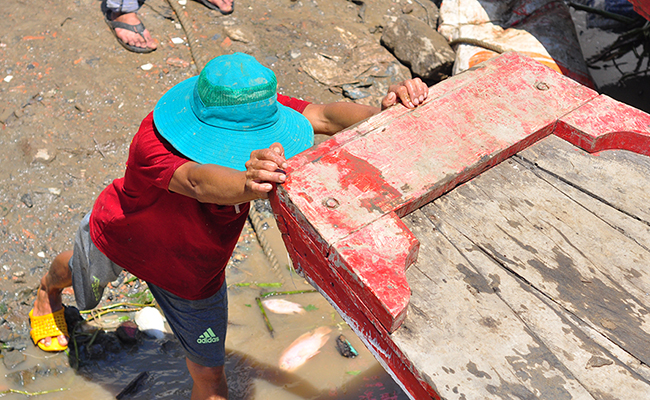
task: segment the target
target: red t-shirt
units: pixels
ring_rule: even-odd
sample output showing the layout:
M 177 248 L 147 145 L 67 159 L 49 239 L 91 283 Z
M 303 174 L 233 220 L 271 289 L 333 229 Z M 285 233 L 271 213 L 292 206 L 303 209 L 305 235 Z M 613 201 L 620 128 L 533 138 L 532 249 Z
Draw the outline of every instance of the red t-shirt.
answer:
M 241 204 L 237 213 L 236 207 L 202 203 L 192 198 L 168 191 L 168 186 L 176 169 L 190 160 L 181 155 L 155 130 L 152 112 L 143 121 L 131 144 L 124 177 L 113 181 L 97 198 L 90 219 L 90 232 L 93 243 L 113 262 L 140 278 L 188 300 L 204 299 L 216 293 L 224 283 L 225 269 L 247 217 L 250 203 Z M 301 113 L 309 103 L 301 100 L 277 94 L 279 102 Z

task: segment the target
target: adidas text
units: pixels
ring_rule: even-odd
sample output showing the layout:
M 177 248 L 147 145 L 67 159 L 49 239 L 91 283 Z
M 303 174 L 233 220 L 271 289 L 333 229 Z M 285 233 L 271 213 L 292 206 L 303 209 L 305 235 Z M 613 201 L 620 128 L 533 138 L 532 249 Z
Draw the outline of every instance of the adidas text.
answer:
M 197 340 L 197 343 L 202 344 L 204 344 L 215 343 L 219 341 L 219 337 L 217 337 L 211 329 L 212 328 L 208 328 Z

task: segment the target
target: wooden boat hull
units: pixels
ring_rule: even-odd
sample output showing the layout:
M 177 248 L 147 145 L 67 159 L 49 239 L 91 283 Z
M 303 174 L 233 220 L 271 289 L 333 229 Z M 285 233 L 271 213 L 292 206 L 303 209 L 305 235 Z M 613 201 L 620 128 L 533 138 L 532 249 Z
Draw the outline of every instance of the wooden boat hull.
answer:
M 440 388 L 436 380 L 446 367 L 419 358 L 437 357 L 426 349 L 427 336 L 400 326 L 414 313 L 408 267 L 420 264 L 421 240 L 407 225 L 414 214 L 421 216 L 423 206 L 548 136 L 555 135 L 590 152 L 619 148 L 650 156 L 650 116 L 595 92 L 522 55 L 508 53 L 432 87 L 429 100 L 418 109 L 408 110 L 401 106 L 394 107 L 289 160 L 288 179 L 270 197 L 280 231 L 295 266 L 327 297 L 385 367 L 414 399 L 439 398 Z M 435 298 L 435 307 L 445 310 L 444 299 Z M 424 321 L 419 324 L 447 324 L 452 321 Z M 410 335 L 415 347 L 400 339 Z M 570 382 L 558 386 L 564 390 L 575 384 Z M 472 375 L 472 360 L 464 370 Z M 418 298 L 427 296 L 419 287 Z M 516 329 L 526 332 L 527 327 L 518 325 Z M 537 382 L 545 388 L 550 382 Z M 511 349 L 502 353 L 514 356 Z

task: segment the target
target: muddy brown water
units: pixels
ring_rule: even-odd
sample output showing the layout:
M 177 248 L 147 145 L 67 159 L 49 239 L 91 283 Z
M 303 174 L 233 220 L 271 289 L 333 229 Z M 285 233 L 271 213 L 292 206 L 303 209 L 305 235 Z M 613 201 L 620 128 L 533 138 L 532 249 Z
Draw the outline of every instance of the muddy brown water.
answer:
M 26 316 L 33 302 L 34 290 L 54 255 L 69 248 L 76 226 L 103 187 L 122 174 L 130 140 L 141 120 L 169 87 L 197 73 L 188 44 L 174 44 L 172 38 L 187 39 L 165 0 L 148 0 L 139 15 L 159 43 L 158 51 L 145 55 L 131 54 L 118 45 L 102 20 L 99 0 L 55 1 L 3 0 L 0 24 L 0 278 L 0 340 L 22 351 L 4 352 L 0 368 L 0 391 L 9 388 L 33 392 L 67 389 L 37 397 L 45 399 L 111 399 L 144 370 L 150 374 L 132 399 L 188 399 L 192 384 L 179 346 L 171 335 L 162 340 L 144 339 L 139 345 L 81 365 L 78 370 L 70 368 L 66 354 L 45 354 L 31 345 Z M 268 314 L 276 334 L 271 338 L 254 300 L 264 289 L 254 283 L 282 283 L 281 290 L 310 289 L 302 279 L 286 270 L 286 255 L 270 218 L 268 236 L 282 266 L 274 269 L 264 255 L 250 226 L 246 227 L 227 273 L 230 307 L 227 368 L 231 399 L 408 399 L 323 297 L 316 293 L 284 296 L 310 310 L 300 315 Z M 343 101 L 339 90 L 324 85 L 305 73 L 304 63 L 320 54 L 344 65 L 355 45 L 365 41 L 378 45 L 382 27 L 403 12 L 419 13 L 417 1 L 374 0 L 363 9 L 348 0 L 269 0 L 261 2 L 237 0 L 234 15 L 223 16 L 190 0 L 186 6 L 199 51 L 212 56 L 239 51 L 250 53 L 276 72 L 281 93 L 316 102 Z M 321 325 L 333 330 L 321 352 L 292 374 L 278 370 L 278 356 L 296 337 Z M 611 68 L 594 72 L 595 81 L 611 96 L 641 108 L 650 104 L 643 83 L 618 85 L 616 71 Z M 589 56 L 616 37 L 577 26 L 585 53 Z M 333 341 L 342 332 L 360 353 L 355 359 L 341 357 Z M 108 329 L 116 323 L 109 315 L 101 321 Z M 378 98 L 371 96 L 360 101 L 377 104 Z M 9 394 L 6 399 L 22 399 L 25 395 Z M 69 294 L 65 299 L 68 304 L 74 304 Z M 16 376 L 23 370 L 23 383 Z

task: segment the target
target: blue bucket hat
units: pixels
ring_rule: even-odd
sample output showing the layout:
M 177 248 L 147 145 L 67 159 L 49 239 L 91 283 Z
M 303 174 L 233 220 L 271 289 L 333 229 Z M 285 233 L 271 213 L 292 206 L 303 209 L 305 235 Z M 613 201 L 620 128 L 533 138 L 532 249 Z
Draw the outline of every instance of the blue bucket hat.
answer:
M 211 163 L 243 171 L 252 151 L 269 147 L 273 142 L 280 142 L 284 148 L 287 159 L 313 146 L 313 129 L 310 123 L 304 116 L 292 109 L 281 105 L 277 100 L 277 81 L 274 72 L 263 66 L 251 56 L 243 53 L 215 57 L 204 68 L 198 77 L 193 77 L 179 83 L 166 92 L 157 103 L 154 110 L 154 123 L 159 133 L 179 152 L 190 159 L 201 164 Z

